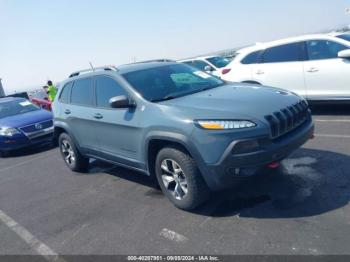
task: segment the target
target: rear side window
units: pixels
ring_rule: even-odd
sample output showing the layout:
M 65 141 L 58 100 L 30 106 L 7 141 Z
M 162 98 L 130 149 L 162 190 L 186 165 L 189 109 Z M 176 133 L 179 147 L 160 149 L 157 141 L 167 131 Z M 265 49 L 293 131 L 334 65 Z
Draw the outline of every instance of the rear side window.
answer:
M 123 95 L 127 95 L 127 92 L 113 79 L 109 77 L 105 77 L 103 76 L 101 77 L 97 77 L 96 80 L 96 98 L 97 106 L 100 107 L 110 108 L 109 100 L 114 97 Z
M 311 41 L 307 41 L 307 48 L 309 60 L 317 60 L 330 59 L 337 58 L 338 56 L 338 52 L 342 51 L 343 50 L 348 49 L 348 47 L 336 42 L 325 40 L 313 40 Z
M 269 63 L 286 62 L 290 62 L 301 61 L 301 43 L 294 43 L 290 44 L 287 44 L 274 47 L 266 49 L 263 55 L 262 60 L 263 63 Z
M 59 101 L 63 103 L 69 103 L 69 97 L 71 90 L 71 89 L 73 82 L 70 82 L 68 83 L 64 86 L 59 98 Z
M 211 66 L 209 64 L 203 61 L 199 60 L 194 60 L 192 65 L 197 68 L 203 71 L 205 71 L 205 67 L 207 66 Z
M 91 78 L 87 78 L 85 79 L 80 79 L 75 81 L 72 89 L 71 96 L 71 103 L 74 104 L 80 105 L 91 106 L 93 105 L 93 89 L 92 80 Z
M 350 34 L 340 34 L 342 35 L 338 35 L 337 37 L 344 40 L 349 41 L 350 41 Z
M 255 51 L 255 52 L 249 54 L 244 58 L 241 60 L 242 65 L 243 64 L 254 64 L 258 63 L 258 59 L 259 57 L 260 51 Z

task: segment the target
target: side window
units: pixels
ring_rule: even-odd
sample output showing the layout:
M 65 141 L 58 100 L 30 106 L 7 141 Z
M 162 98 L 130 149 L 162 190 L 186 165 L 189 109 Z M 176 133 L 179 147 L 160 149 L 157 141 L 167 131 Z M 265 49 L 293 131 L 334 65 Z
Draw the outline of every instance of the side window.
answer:
M 290 62 L 301 61 L 301 43 L 294 43 L 290 44 L 287 44 L 274 47 L 266 49 L 263 55 L 262 59 L 262 63 L 267 63 L 286 62 Z
M 102 76 L 96 78 L 96 95 L 97 107 L 103 107 L 108 108 L 110 107 L 109 102 L 110 98 L 117 96 L 123 95 L 127 95 L 127 93 L 114 79 L 107 77 Z
M 70 82 L 68 83 L 64 86 L 59 98 L 59 101 L 63 103 L 69 103 L 69 97 L 71 90 L 71 88 L 73 84 L 73 82 Z
M 75 81 L 72 89 L 71 96 L 71 103 L 74 104 L 89 106 L 93 106 L 93 89 L 92 80 L 91 78 L 88 78 L 84 79 L 80 79 Z
M 343 51 L 341 50 L 349 49 L 348 47 L 336 42 L 325 40 L 310 40 L 312 41 L 307 41 L 307 48 L 309 60 L 317 60 L 330 59 L 337 58 L 338 56 L 338 52 Z
M 255 52 L 249 54 L 244 58 L 241 60 L 242 65 L 243 64 L 254 64 L 258 63 L 258 59 L 259 57 L 260 51 L 255 51 Z
M 199 69 L 203 71 L 205 71 L 205 67 L 207 66 L 211 66 L 210 65 L 203 61 L 199 60 L 194 60 L 193 62 L 193 66 L 194 66 Z
M 190 66 L 193 66 L 193 62 L 191 61 L 187 61 L 182 63 L 186 64 Z

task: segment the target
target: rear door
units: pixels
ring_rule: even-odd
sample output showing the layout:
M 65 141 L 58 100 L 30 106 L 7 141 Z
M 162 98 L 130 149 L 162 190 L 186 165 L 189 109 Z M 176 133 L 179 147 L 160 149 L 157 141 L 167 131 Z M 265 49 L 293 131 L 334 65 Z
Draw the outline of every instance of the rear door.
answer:
M 139 150 L 141 142 L 141 130 L 139 127 L 139 115 L 140 111 L 134 108 L 111 108 L 109 102 L 112 97 L 124 95 L 130 97 L 128 93 L 117 80 L 109 76 L 97 76 L 95 80 L 96 108 L 93 113 L 98 116 L 98 128 L 96 132 L 100 150 L 104 158 L 110 159 L 110 160 L 140 168 L 139 163 L 134 160 L 140 158 L 140 154 Z
M 308 56 L 308 60 L 304 62 L 305 79 L 308 92 L 308 98 L 312 100 L 333 99 L 349 98 L 350 94 L 350 62 L 348 59 L 338 58 L 338 52 L 350 48 L 340 43 L 328 40 L 311 40 L 306 42 Z
M 285 89 L 306 97 L 307 94 L 304 80 L 303 63 L 302 64 L 303 56 L 303 50 L 304 46 L 302 41 L 295 43 L 290 43 L 268 48 L 261 54 L 259 63 L 254 65 L 252 73 L 254 80 L 262 84 Z
M 96 120 L 94 117 L 95 110 L 93 90 L 93 78 L 82 78 L 84 79 L 75 80 L 72 87 L 70 100 L 70 104 L 64 106 L 62 114 L 66 115 L 66 121 L 68 124 L 74 137 L 84 152 L 91 150 L 98 150 L 98 145 L 95 132 L 96 126 Z

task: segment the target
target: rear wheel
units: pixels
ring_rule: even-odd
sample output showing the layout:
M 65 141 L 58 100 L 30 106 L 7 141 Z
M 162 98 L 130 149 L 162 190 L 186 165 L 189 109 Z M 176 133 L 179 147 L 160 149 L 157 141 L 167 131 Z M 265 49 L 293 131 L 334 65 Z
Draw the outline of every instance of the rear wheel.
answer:
M 163 192 L 176 207 L 186 210 L 191 210 L 197 207 L 205 201 L 206 201 L 209 195 L 209 190 L 198 169 L 193 159 L 186 153 L 175 147 L 166 147 L 159 151 L 156 160 L 156 174 L 158 182 Z
M 73 171 L 78 172 L 82 172 L 87 170 L 89 163 L 89 159 L 83 156 L 77 149 L 69 135 L 65 133 L 62 133 L 59 137 L 59 146 L 61 154 L 67 166 Z

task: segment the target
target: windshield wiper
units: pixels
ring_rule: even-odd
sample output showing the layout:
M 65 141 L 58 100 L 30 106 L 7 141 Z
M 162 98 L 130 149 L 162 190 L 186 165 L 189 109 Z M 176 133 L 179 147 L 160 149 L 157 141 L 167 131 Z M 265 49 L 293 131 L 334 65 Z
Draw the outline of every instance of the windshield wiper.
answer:
M 166 96 L 162 98 L 160 98 L 149 100 L 152 102 L 159 102 L 169 100 L 176 98 L 176 96 L 170 95 Z

